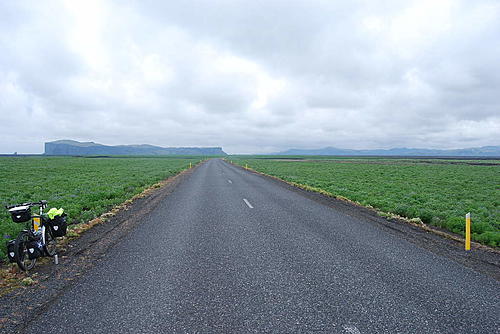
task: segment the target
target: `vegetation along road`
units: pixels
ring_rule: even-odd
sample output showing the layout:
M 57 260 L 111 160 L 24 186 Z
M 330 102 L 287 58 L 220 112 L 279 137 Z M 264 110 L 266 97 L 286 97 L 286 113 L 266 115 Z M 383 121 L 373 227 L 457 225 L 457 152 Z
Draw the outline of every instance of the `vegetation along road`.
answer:
M 464 216 L 469 211 L 473 217 L 472 232 L 472 239 L 491 246 L 500 246 L 500 162 L 496 160 L 483 160 L 405 159 L 337 157 L 282 157 L 272 156 L 270 157 L 232 157 L 233 161 L 243 166 L 247 165 L 256 170 L 275 177 L 326 192 L 334 196 L 339 196 L 379 210 L 381 215 L 390 216 L 394 214 L 412 219 L 418 219 L 425 223 L 462 235 L 464 234 Z
M 63 291 L 36 317 L 24 327 L 24 332 L 65 333 L 219 333 L 272 332 L 289 333 L 302 332 L 347 333 L 494 333 L 499 331 L 500 284 L 497 280 L 406 240 L 386 227 L 360 215 L 336 209 L 282 183 L 229 164 L 219 159 L 212 159 L 198 167 L 152 210 L 134 229 L 107 252 L 106 256 L 71 286 Z
M 157 182 L 177 173 L 202 159 L 201 157 L 88 157 L 0 157 L 0 204 L 4 205 L 42 200 L 48 200 L 50 207 L 62 207 L 70 218 L 72 224 L 84 223 L 99 216 L 116 205 L 121 203 Z M 9 214 L 3 207 L 0 211 L 0 235 L 5 239 L 15 238 L 18 232 L 24 228 L 24 224 L 13 223 Z M 5 259 L 5 244 L 0 244 L 0 259 Z

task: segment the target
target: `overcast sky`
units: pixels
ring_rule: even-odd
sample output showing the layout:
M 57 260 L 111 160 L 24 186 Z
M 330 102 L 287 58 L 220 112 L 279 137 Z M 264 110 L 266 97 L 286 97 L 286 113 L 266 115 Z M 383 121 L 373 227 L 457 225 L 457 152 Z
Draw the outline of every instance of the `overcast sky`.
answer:
M 20 1 L 0 0 L 0 153 L 42 153 L 45 140 L 72 139 L 113 145 L 144 143 L 165 146 L 222 146 L 227 153 L 266 153 L 292 148 L 317 148 L 327 146 L 346 148 L 380 148 L 401 147 L 460 148 L 500 144 L 500 0 L 333 1 L 291 0 L 127 1 Z

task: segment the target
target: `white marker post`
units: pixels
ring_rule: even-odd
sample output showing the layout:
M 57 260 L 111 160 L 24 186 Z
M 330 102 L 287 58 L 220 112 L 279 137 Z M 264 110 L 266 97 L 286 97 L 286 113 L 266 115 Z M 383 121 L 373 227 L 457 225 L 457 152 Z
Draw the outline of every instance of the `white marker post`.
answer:
M 470 251 L 471 247 L 471 225 L 470 212 L 466 214 L 466 218 L 465 235 L 465 249 L 466 251 Z

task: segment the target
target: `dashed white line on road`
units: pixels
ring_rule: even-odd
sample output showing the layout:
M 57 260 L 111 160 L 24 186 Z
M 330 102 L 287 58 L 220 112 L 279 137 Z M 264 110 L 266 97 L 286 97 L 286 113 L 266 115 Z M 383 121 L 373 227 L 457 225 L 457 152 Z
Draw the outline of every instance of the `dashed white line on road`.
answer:
M 232 181 L 228 179 L 228 182 L 232 184 Z
M 244 198 L 243 200 L 249 208 L 253 208 L 253 207 L 249 202 L 248 200 Z
M 343 329 L 347 332 L 345 333 L 354 334 L 361 334 L 360 330 L 354 326 L 344 326 Z

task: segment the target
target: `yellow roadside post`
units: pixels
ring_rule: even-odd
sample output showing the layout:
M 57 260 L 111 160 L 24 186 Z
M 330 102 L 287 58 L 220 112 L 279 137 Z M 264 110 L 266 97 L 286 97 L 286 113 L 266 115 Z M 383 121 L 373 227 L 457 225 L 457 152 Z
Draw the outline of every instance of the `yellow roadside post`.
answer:
M 245 167 L 245 169 L 249 170 L 248 169 L 248 164 L 246 164 Z
M 192 168 L 192 163 L 190 162 L 189 168 Z
M 470 251 L 471 245 L 471 225 L 470 212 L 466 214 L 466 218 L 465 235 L 465 249 L 466 251 Z

